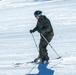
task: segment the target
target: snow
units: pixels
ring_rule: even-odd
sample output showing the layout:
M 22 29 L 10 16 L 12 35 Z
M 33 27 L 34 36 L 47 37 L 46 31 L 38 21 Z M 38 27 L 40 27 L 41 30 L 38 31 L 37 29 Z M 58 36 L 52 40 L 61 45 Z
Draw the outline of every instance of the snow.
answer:
M 46 1 L 40 0 L 39 1 L 33 0 L 1 0 L 0 3 L 0 75 L 27 75 L 25 74 L 34 75 L 46 75 L 41 73 L 44 70 L 40 68 L 46 67 L 44 69 L 45 73 L 47 73 L 47 71 L 51 72 L 51 75 L 75 75 L 76 73 L 76 50 L 76 29 L 76 0 L 50 0 Z M 36 20 L 33 14 L 35 10 L 39 10 L 38 9 L 43 11 L 43 15 L 44 13 L 50 20 L 52 24 L 54 31 L 55 34 L 53 39 L 50 43 L 60 56 L 62 56 L 63 60 L 53 61 L 52 59 L 56 58 L 57 56 L 54 52 L 50 46 L 48 46 L 48 51 L 50 58 L 51 62 L 46 66 L 46 63 L 45 66 L 40 64 L 40 65 L 31 64 L 27 64 L 26 62 L 34 60 L 38 55 L 38 52 L 35 46 L 32 36 L 29 32 L 29 30 L 34 28 L 36 24 Z M 39 43 L 40 35 L 36 32 L 33 34 L 36 40 L 37 46 Z M 32 68 L 35 67 L 34 69 Z

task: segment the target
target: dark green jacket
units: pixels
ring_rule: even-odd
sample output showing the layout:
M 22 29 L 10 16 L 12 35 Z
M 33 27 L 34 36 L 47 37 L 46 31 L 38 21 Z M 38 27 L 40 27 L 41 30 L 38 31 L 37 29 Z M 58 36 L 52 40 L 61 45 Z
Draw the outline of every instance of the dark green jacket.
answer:
M 53 29 L 49 20 L 46 16 L 42 15 L 41 15 L 38 20 L 37 23 L 36 27 L 33 29 L 33 32 L 37 31 L 42 34 L 44 35 L 49 33 L 53 32 Z

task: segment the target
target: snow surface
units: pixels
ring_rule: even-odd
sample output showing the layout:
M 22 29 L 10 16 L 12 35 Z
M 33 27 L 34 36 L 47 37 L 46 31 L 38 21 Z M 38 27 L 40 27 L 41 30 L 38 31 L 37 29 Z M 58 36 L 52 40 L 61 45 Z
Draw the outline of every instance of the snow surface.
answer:
M 31 75 L 49 75 L 48 72 L 51 72 L 50 75 L 76 75 L 76 0 L 50 0 L 46 1 L 40 0 L 38 1 L 34 0 L 0 0 L 0 75 L 24 75 L 28 74 Z M 36 24 L 36 20 L 33 14 L 35 10 L 39 10 L 38 9 L 43 11 L 43 15 L 44 13 L 50 20 L 52 24 L 54 31 L 55 34 L 53 39 L 50 44 L 52 45 L 59 55 L 63 57 L 63 60 L 53 61 L 52 59 L 56 58 L 57 56 L 52 49 L 48 46 L 48 52 L 50 57 L 50 61 L 51 63 L 47 65 L 46 64 L 44 65 L 26 64 L 26 62 L 34 60 L 38 55 L 38 52 L 36 48 L 32 37 L 30 33 L 29 34 L 29 30 L 34 28 Z M 39 42 L 40 37 L 38 33 L 36 31 L 34 34 L 34 35 L 35 38 L 38 46 Z M 44 73 L 42 72 L 43 70 L 44 72 Z M 43 68 L 45 69 L 42 69 Z

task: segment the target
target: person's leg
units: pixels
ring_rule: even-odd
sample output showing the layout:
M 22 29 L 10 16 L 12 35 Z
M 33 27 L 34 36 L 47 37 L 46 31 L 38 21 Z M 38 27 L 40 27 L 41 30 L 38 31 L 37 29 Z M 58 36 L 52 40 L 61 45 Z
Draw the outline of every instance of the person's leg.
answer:
M 48 57 L 48 61 L 49 59 L 46 47 L 47 47 L 48 43 L 43 39 L 45 38 L 41 38 L 40 40 L 39 49 L 39 57 L 43 60 L 41 61 L 45 61 Z M 47 58 L 46 59 L 46 57 L 47 57 Z
M 45 54 L 44 41 L 47 42 L 41 37 L 39 45 L 39 56 L 33 61 L 37 62 L 39 58 L 41 61 L 39 62 L 42 62 L 43 57 L 47 54 Z
M 46 36 L 44 36 L 46 39 L 46 40 L 44 38 L 41 38 L 39 47 L 41 55 L 42 55 L 42 59 L 44 61 L 42 62 L 47 61 L 49 60 L 48 51 L 47 53 L 47 48 L 49 42 L 51 41 L 53 37 L 54 36 L 50 33 L 51 34 L 46 34 Z M 46 42 L 47 39 L 48 42 L 48 43 Z

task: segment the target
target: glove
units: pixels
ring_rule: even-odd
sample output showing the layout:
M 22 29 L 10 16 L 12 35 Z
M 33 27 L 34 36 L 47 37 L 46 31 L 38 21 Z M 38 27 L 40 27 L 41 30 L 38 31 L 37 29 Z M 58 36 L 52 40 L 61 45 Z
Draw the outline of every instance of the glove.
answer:
M 30 33 L 33 33 L 33 30 L 30 30 Z

